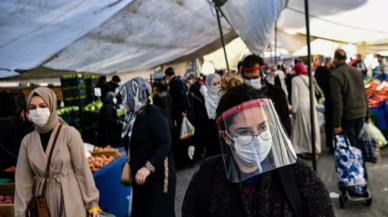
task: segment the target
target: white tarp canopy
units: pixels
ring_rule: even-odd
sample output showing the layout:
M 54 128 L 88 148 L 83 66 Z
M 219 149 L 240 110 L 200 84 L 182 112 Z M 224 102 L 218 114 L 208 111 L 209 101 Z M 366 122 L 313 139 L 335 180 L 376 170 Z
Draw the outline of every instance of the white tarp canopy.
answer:
M 3 0 L 0 6 L 1 12 L 0 19 L 2 20 L 0 42 L 0 69 L 5 70 L 0 72 L 0 77 L 12 76 L 15 70 L 28 70 L 41 65 L 52 69 L 102 73 L 120 73 L 143 70 L 173 61 L 198 50 L 220 37 L 214 9 L 207 0 L 78 0 L 53 0 L 49 1 L 31 0 L 27 2 L 20 0 Z M 221 23 L 225 35 L 235 30 L 254 52 L 259 53 L 263 51 L 268 43 L 267 35 L 271 32 L 283 6 L 283 0 L 268 1 L 264 0 L 253 1 L 247 0 L 229 0 L 222 8 L 233 28 L 222 17 Z
M 372 0 L 309 0 L 310 24 L 310 33 L 312 38 L 318 38 L 335 41 L 333 43 L 352 43 L 359 44 L 361 53 L 366 54 L 366 52 L 378 52 L 387 50 L 388 44 L 386 40 L 384 46 L 376 45 L 375 41 L 379 41 L 388 38 L 388 22 L 386 22 L 386 11 L 388 8 L 388 1 Z M 306 45 L 306 39 L 302 39 L 306 35 L 304 7 L 304 1 L 300 0 L 287 0 L 277 24 L 279 30 L 278 34 L 280 39 L 287 49 L 292 53 L 297 51 Z

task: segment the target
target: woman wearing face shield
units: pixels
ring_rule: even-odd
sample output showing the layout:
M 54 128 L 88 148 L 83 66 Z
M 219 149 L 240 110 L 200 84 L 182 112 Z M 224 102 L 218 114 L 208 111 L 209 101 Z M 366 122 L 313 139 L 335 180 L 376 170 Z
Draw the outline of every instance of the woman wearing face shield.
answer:
M 57 99 L 53 91 L 44 87 L 33 89 L 27 100 L 28 118 L 35 124 L 35 131 L 25 136 L 22 142 L 17 162 L 15 178 L 15 199 L 14 204 L 15 210 L 15 217 L 24 217 L 32 195 L 36 198 L 44 195 L 47 203 L 49 215 L 54 217 L 85 216 L 88 210 L 89 216 L 98 217 L 100 210 L 98 206 L 99 197 L 99 193 L 95 186 L 94 180 L 86 158 L 82 139 L 78 131 L 74 128 L 67 125 L 56 113 L 56 109 Z M 51 150 L 52 150 L 49 173 L 45 194 L 42 186 L 45 181 L 45 173 Z M 55 144 L 54 142 L 56 135 L 58 135 Z M 34 175 L 36 178 L 34 186 Z
M 262 95 L 262 92 L 245 85 L 239 85 L 230 89 L 221 98 L 217 108 L 217 117 L 222 155 L 204 161 L 199 171 L 193 177 L 186 193 L 182 209 L 182 217 L 207 216 L 303 216 L 335 216 L 328 192 L 323 183 L 314 171 L 302 161 L 297 158 L 292 145 L 282 126 L 274 108 L 271 100 Z
M 122 137 L 126 146 L 130 149 L 130 164 L 133 177 L 133 188 L 132 217 L 145 217 L 150 216 L 175 217 L 174 208 L 176 178 L 175 169 L 172 158 L 171 151 L 171 142 L 170 129 L 165 112 L 160 108 L 151 104 L 148 98 L 151 92 L 151 87 L 144 79 L 137 77 L 124 84 L 120 89 L 124 107 L 127 111 L 123 125 Z

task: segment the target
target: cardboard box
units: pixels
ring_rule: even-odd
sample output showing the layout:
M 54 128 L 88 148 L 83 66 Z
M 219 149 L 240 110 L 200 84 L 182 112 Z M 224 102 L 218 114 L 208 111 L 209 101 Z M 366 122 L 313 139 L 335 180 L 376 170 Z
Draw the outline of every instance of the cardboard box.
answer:
M 7 196 L 14 196 L 15 188 L 15 184 L 13 183 L 9 183 L 7 184 L 1 184 L 0 187 L 0 195 Z M 3 204 L 1 205 L 0 206 L 0 216 L 3 217 L 14 217 L 14 205 L 12 204 Z

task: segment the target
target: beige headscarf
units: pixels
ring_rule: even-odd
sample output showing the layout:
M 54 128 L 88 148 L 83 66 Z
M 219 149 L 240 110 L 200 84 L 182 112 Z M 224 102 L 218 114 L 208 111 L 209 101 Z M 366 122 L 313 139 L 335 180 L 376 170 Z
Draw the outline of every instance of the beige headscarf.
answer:
M 45 102 L 48 106 L 50 111 L 50 117 L 48 121 L 43 127 L 39 127 L 35 124 L 35 128 L 38 133 L 46 133 L 53 129 L 60 123 L 67 125 L 65 121 L 64 121 L 58 116 L 56 112 L 57 102 L 57 98 L 55 94 L 51 89 L 44 87 L 40 87 L 35 89 L 29 94 L 29 95 L 27 99 L 27 109 L 29 110 L 30 103 L 33 96 L 36 95 L 40 96 Z

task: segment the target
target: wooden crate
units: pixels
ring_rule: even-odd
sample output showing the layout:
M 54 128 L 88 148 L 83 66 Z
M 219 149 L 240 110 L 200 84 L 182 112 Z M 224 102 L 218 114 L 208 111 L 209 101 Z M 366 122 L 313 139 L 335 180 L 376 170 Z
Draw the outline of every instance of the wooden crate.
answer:
M 15 188 L 15 184 L 13 183 L 9 183 L 7 184 L 1 184 L 0 187 L 0 195 L 7 196 L 14 196 Z M 3 217 L 14 217 L 14 205 L 12 204 L 3 204 L 1 205 L 0 206 L 0 216 Z

